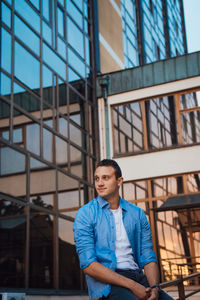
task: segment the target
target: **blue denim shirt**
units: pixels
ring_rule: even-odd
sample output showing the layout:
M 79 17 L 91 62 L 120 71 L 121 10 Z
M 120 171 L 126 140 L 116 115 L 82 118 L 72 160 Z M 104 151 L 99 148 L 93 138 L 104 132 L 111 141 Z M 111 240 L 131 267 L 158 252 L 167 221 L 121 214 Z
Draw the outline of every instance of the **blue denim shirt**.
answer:
M 80 208 L 76 215 L 75 221 L 73 226 L 74 234 L 74 240 L 76 244 L 76 248 L 79 258 L 81 270 L 89 266 L 92 262 L 96 261 L 113 270 L 116 270 L 117 263 L 115 253 L 115 224 L 114 217 L 109 208 L 110 204 L 105 200 L 99 196 Z M 131 203 L 121 198 L 120 199 L 120 203 L 122 210 L 124 224 L 133 252 L 134 259 L 141 270 L 147 264 L 153 261 L 156 261 L 156 257 L 153 248 L 150 226 L 143 210 Z M 96 298 L 104 296 L 106 297 L 110 292 L 110 285 L 98 281 L 86 274 L 87 285 L 88 285 L 89 298 Z

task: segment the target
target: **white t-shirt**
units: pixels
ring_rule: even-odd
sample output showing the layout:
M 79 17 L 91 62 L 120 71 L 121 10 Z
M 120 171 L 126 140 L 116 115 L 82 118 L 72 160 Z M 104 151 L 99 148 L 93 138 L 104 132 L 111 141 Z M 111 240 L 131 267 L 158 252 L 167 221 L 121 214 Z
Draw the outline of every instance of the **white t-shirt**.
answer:
M 137 269 L 139 268 L 135 261 L 134 261 L 132 249 L 125 229 L 122 218 L 122 210 L 120 206 L 117 210 L 110 209 L 114 216 L 115 221 L 116 235 L 115 248 L 115 252 L 117 260 L 117 269 Z

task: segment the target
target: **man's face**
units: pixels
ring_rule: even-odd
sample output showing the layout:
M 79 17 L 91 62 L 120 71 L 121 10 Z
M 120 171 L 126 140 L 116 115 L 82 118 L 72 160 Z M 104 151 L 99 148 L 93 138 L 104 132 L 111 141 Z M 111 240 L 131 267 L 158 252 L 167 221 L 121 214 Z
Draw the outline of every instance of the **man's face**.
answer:
M 108 199 L 115 196 L 119 196 L 119 188 L 122 183 L 123 180 L 122 177 L 121 177 L 117 179 L 115 173 L 115 169 L 111 166 L 101 166 L 97 168 L 94 175 L 95 179 L 95 187 L 97 191 L 98 195 L 107 200 L 110 200 Z

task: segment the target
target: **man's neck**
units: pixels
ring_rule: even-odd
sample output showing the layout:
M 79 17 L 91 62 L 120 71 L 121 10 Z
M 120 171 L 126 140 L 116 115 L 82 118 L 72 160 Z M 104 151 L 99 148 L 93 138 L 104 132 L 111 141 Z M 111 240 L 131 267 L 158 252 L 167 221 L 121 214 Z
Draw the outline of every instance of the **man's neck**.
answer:
M 116 208 L 117 210 L 120 204 L 120 199 L 119 195 L 108 199 L 107 200 L 110 205 L 110 209 L 114 209 L 115 210 Z

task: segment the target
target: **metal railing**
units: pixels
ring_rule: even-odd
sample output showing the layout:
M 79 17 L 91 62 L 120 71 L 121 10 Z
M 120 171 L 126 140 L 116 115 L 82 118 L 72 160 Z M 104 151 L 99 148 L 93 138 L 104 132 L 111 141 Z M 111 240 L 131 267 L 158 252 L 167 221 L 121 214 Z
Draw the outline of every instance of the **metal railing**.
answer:
M 180 276 L 180 278 L 166 282 L 160 284 L 161 289 L 173 286 L 177 286 L 178 288 L 179 299 L 178 297 L 176 300 L 184 300 L 189 297 L 199 292 L 200 292 L 200 288 L 186 294 L 185 291 L 185 287 L 184 282 L 200 278 L 200 272 L 185 276 Z
M 188 275 L 200 272 L 200 256 L 196 256 L 198 257 L 183 257 L 179 258 L 163 259 L 161 263 L 161 270 L 163 281 L 165 281 L 172 280 L 181 276 L 188 276 Z M 177 263 L 177 259 L 178 261 L 180 258 L 181 261 L 188 260 L 188 259 L 192 262 L 186 261 L 188 262 Z M 195 280 L 196 282 L 198 281 L 196 280 Z

